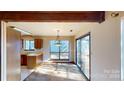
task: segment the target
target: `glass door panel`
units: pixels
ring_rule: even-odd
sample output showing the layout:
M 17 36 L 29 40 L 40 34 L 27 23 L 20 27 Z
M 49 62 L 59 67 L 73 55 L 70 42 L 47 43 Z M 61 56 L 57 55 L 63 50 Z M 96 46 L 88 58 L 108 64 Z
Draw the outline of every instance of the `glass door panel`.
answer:
M 77 40 L 77 64 L 80 68 L 81 66 L 81 40 Z
M 76 53 L 77 57 L 77 64 L 80 68 L 81 70 L 89 80 L 90 78 L 90 67 L 89 69 L 90 65 L 90 34 L 89 34 L 87 35 L 86 35 L 78 39 L 77 40 L 76 44 L 77 50 L 77 55 Z
M 87 36 L 81 39 L 81 63 L 82 67 L 81 68 L 84 73 L 89 80 L 89 36 Z

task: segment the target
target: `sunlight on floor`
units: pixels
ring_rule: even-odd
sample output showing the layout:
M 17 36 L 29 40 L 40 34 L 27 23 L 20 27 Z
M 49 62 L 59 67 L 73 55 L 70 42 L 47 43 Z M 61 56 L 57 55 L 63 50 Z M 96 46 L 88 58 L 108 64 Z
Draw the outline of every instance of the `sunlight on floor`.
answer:
M 43 78 L 43 80 L 55 80 L 55 81 L 58 80 L 77 80 L 81 81 L 80 80 L 82 81 L 87 80 L 85 78 L 80 72 L 76 65 L 72 64 L 62 63 L 46 63 L 44 64 L 44 63 L 39 66 L 39 68 L 38 66 L 34 72 L 34 76 L 33 74 L 29 76 L 30 77 L 26 79 L 29 80 L 33 80 L 31 79 L 35 80 L 37 78 L 39 80 L 41 79 L 42 80 L 41 78 Z

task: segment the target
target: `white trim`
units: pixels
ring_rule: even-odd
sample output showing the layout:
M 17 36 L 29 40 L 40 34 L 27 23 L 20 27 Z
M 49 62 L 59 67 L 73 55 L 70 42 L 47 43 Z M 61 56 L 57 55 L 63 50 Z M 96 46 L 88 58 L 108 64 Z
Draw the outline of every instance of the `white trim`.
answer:
M 124 38 L 124 20 L 122 18 L 121 23 L 121 80 L 124 80 L 124 56 L 123 58 L 124 54 L 124 46 L 123 48 L 124 44 L 124 40 L 123 42 Z
M 7 79 L 7 72 L 6 74 L 7 67 L 7 63 L 6 50 L 7 52 L 6 43 L 6 23 L 3 21 L 1 21 L 1 79 L 2 81 L 6 81 Z

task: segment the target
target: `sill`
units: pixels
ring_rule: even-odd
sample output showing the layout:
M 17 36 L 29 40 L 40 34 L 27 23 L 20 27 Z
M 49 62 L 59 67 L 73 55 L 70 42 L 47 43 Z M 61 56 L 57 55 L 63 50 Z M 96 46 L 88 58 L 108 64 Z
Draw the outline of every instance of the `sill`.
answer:
M 50 59 L 50 61 L 69 61 L 69 59 Z

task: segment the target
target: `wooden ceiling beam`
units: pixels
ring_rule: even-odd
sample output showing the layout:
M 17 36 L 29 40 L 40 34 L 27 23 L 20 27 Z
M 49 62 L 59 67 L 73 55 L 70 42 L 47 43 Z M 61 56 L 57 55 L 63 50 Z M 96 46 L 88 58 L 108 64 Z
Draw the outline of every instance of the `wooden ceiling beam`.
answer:
M 25 21 L 23 22 L 27 21 L 25 22 L 29 21 L 28 22 L 30 21 L 33 22 L 98 22 L 100 23 L 104 21 L 105 19 L 105 12 L 103 11 L 1 11 L 0 14 L 0 20 L 11 21 L 22 21 L 20 22 Z

